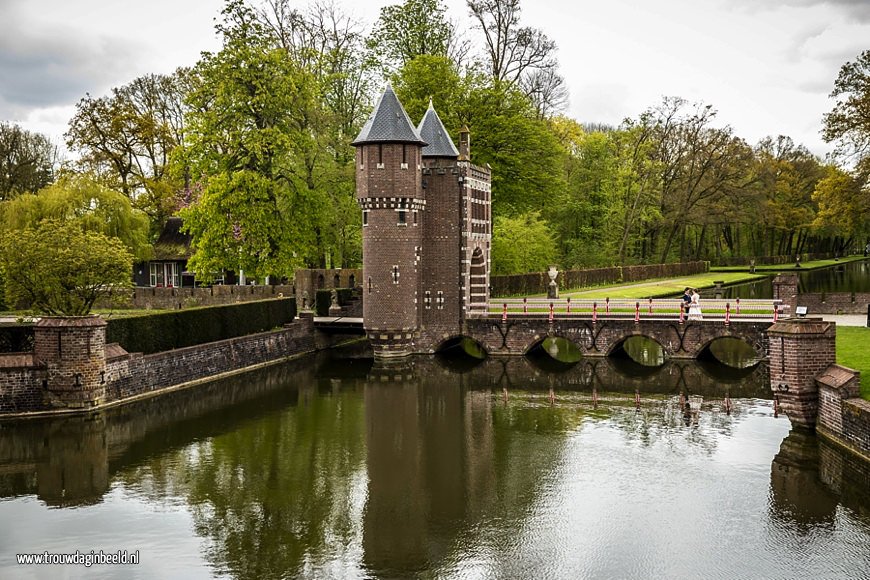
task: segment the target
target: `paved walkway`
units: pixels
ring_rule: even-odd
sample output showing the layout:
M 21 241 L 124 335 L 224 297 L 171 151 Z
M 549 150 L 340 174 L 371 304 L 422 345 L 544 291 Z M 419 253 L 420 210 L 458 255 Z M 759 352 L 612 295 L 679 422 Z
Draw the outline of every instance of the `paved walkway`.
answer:
M 837 326 L 859 326 L 863 327 L 867 325 L 867 316 L 863 314 L 843 314 L 839 315 L 831 314 L 822 314 L 816 316 L 821 316 L 823 320 L 836 322 Z

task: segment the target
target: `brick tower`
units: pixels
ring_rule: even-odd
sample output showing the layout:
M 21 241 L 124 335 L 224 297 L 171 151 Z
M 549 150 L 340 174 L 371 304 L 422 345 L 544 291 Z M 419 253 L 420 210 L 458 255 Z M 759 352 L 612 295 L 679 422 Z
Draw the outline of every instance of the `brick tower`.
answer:
M 421 336 L 417 346 L 417 352 L 431 352 L 445 340 L 462 334 L 462 324 L 470 310 L 485 310 L 489 298 L 490 230 L 490 170 L 471 165 L 469 133 L 464 127 L 460 134 L 460 150 L 456 148 L 431 102 L 418 128 L 421 136 L 427 143 L 422 152 L 423 161 L 422 180 L 427 202 L 423 233 Z
M 422 214 L 425 207 L 421 178 L 421 149 L 425 144 L 389 85 L 353 144 L 356 148 L 356 196 L 363 213 L 363 314 L 364 326 L 377 358 L 386 358 L 410 354 L 419 328 L 419 317 L 417 307 L 420 279 L 419 275 L 422 239 Z
M 419 126 L 415 129 L 391 88 L 387 87 L 357 139 L 352 143 L 356 148 L 357 199 L 363 212 L 363 258 L 364 326 L 377 358 L 387 358 L 434 351 L 444 341 L 461 335 L 464 321 L 470 311 L 485 311 L 488 301 L 491 232 L 490 169 L 471 165 L 469 132 L 463 128 L 458 150 L 431 104 Z

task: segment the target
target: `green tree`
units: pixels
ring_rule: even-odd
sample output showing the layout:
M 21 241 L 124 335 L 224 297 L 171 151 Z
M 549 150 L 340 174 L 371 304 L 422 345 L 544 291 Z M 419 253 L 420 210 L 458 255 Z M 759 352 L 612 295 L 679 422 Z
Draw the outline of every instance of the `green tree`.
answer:
M 144 213 L 132 207 L 130 200 L 121 193 L 102 186 L 85 175 L 72 174 L 66 176 L 35 194 L 25 194 L 0 204 L 0 228 L 5 236 L 14 238 L 20 230 L 36 228 L 43 220 L 53 220 L 57 222 L 70 223 L 86 231 L 98 232 L 120 240 L 131 254 L 139 260 L 150 258 L 151 247 L 148 241 L 148 219 Z
M 418 56 L 425 55 L 446 57 L 458 64 L 462 61 L 469 47 L 458 37 L 455 25 L 446 18 L 446 8 L 442 0 L 406 0 L 401 4 L 390 5 L 382 8 L 369 40 L 369 46 L 387 62 L 382 63 L 395 70 L 403 67 Z
M 194 254 L 188 266 L 202 276 L 225 268 L 242 270 L 258 279 L 269 275 L 292 275 L 293 270 L 316 257 L 329 214 L 329 197 L 324 193 L 328 182 L 324 166 L 333 167 L 319 144 L 312 117 L 320 114 L 316 104 L 317 86 L 314 77 L 295 63 L 284 49 L 275 45 L 262 23 L 243 2 L 228 1 L 217 29 L 223 36 L 223 48 L 217 53 L 206 53 L 196 67 L 195 90 L 190 94 L 189 143 L 186 155 L 191 161 L 195 177 L 204 183 L 199 199 L 180 213 L 193 240 Z
M 9 199 L 20 193 L 34 192 L 48 185 L 54 179 L 54 171 L 57 160 L 57 148 L 42 134 L 27 131 L 16 125 L 3 122 L 0 126 L 0 201 Z
M 78 223 L 47 220 L 32 228 L 27 228 L 5 236 L 0 244 L 0 271 L 5 282 L 5 296 L 10 305 L 26 303 L 37 312 L 50 315 L 81 316 L 88 314 L 99 297 L 113 290 L 131 286 L 132 257 L 121 241 L 98 232 L 82 230 Z
M 175 147 L 184 145 L 185 127 L 187 108 L 183 101 L 184 95 L 189 89 L 189 70 L 179 69 L 172 75 L 144 75 L 123 86 L 114 88 L 110 95 L 97 98 L 87 95 L 79 101 L 65 137 L 69 148 L 81 154 L 77 163 L 80 169 L 98 178 L 104 184 L 125 194 L 151 217 L 153 232 L 159 230 L 165 220 L 175 209 L 173 198 L 177 190 L 189 185 L 189 167 L 176 161 L 175 171 L 171 171 L 170 158 Z
M 865 180 L 870 176 L 870 50 L 865 50 L 852 62 L 845 63 L 840 70 L 830 97 L 836 100 L 834 108 L 824 116 L 822 135 L 827 142 L 837 142 L 837 154 L 855 161 Z
M 848 172 L 835 166 L 824 167 L 825 176 L 817 182 L 811 199 L 818 205 L 818 210 L 812 223 L 813 227 L 823 233 L 837 238 L 839 242 L 835 250 L 844 254 L 856 238 L 862 240 L 870 231 L 870 199 L 862 190 L 861 182 Z
M 496 217 L 493 226 L 492 258 L 494 275 L 500 275 L 542 271 L 555 261 L 557 252 L 550 226 L 537 212 L 530 212 L 513 217 Z

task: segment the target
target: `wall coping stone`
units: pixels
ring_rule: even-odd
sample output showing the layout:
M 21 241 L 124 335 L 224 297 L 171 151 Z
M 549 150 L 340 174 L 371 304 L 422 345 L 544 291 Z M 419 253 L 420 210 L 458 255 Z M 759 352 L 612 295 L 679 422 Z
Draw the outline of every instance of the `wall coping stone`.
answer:
M 860 375 L 859 371 L 848 368 L 838 364 L 832 364 L 823 372 L 814 379 L 822 385 L 837 391 L 841 391 L 850 386 L 851 382 L 857 379 Z
M 89 316 L 73 317 L 47 316 L 41 317 L 35 326 L 38 328 L 83 327 L 103 327 L 107 326 L 107 322 L 103 318 L 98 315 L 87 315 Z
M 793 318 L 785 320 L 779 321 L 775 323 L 767 330 L 768 334 L 787 334 L 791 335 L 798 334 L 825 334 L 833 327 L 835 327 L 835 323 L 825 321 L 820 318 Z

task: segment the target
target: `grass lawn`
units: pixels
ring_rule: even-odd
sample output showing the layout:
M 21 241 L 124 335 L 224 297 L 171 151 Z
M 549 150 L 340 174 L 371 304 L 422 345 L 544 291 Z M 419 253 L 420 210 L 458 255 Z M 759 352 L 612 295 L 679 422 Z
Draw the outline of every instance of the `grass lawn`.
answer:
M 803 270 L 809 270 L 823 268 L 851 262 L 868 259 L 861 256 L 842 257 L 838 260 L 830 259 L 810 261 L 801 263 L 801 268 L 795 268 L 794 262 L 776 265 L 760 265 L 756 266 L 756 272 L 773 272 L 790 271 L 799 272 Z M 711 272 L 745 272 L 749 270 L 749 266 L 711 266 Z
M 864 399 L 870 400 L 870 328 L 864 327 L 841 326 L 837 326 L 836 346 L 837 362 L 845 366 L 861 372 L 861 394 Z
M 744 272 L 709 272 L 695 275 L 675 278 L 666 278 L 634 283 L 620 283 L 604 285 L 580 290 L 570 290 L 560 291 L 560 298 L 564 299 L 569 296 L 572 298 L 593 299 L 609 297 L 615 299 L 661 298 L 683 294 L 684 287 L 689 287 L 702 289 L 715 287 L 714 281 L 721 281 L 727 284 L 743 283 L 765 278 L 765 275 L 751 274 Z M 537 297 L 544 297 L 546 294 L 538 294 Z

